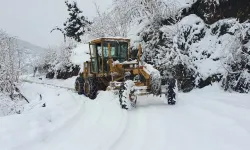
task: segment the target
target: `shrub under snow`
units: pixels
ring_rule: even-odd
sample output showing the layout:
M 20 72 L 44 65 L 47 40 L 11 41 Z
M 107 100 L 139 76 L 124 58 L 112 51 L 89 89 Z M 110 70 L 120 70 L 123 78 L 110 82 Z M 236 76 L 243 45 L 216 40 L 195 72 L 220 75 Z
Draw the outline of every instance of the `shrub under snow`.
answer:
M 19 103 L 25 102 L 21 100 L 23 100 L 23 96 L 18 89 L 17 86 L 21 72 L 23 54 L 21 50 L 17 48 L 15 38 L 11 37 L 7 34 L 4 32 L 0 30 L 0 116 L 16 113 L 20 113 L 22 110 L 22 105 Z
M 179 80 L 180 86 L 183 91 L 189 91 L 196 87 L 203 87 L 208 85 L 215 81 L 223 81 L 222 86 L 227 90 L 233 90 L 239 92 L 249 92 L 250 80 L 250 50 L 249 38 L 250 28 L 250 23 L 246 22 L 244 23 L 240 23 L 234 19 L 227 19 L 221 20 L 211 25 L 204 24 L 204 21 L 195 15 L 189 15 L 174 25 L 164 25 L 160 27 L 153 27 L 150 25 L 146 28 L 145 32 L 140 33 L 144 40 L 144 58 L 145 60 L 162 68 L 162 72 L 165 77 L 170 75 L 175 77 Z
M 71 42 L 63 44 L 60 47 L 56 48 L 52 48 L 48 50 L 45 56 L 45 57 L 42 58 L 42 63 L 38 66 L 38 70 L 46 73 L 46 77 L 51 79 L 54 78 L 61 79 L 65 79 L 78 75 L 80 69 L 79 65 L 76 65 L 71 62 L 72 51 L 75 46 L 76 45 Z

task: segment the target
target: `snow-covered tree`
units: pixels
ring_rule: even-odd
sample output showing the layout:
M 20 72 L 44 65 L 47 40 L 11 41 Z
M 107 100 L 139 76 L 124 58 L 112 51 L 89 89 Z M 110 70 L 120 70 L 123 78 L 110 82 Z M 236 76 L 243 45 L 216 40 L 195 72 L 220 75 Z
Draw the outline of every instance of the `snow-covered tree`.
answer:
M 4 32 L 2 31 L 0 31 L 0 92 L 6 92 L 10 94 L 11 95 L 13 95 L 15 90 L 15 83 L 18 82 L 21 69 L 21 53 L 22 52 L 18 51 L 17 46 L 15 42 L 15 38 L 11 37 Z
M 71 61 L 72 50 L 76 47 L 76 43 L 74 40 L 68 39 L 66 43 L 63 43 L 59 46 L 54 47 L 50 47 L 47 51 L 44 56 L 40 57 L 40 59 L 38 65 L 35 67 L 37 67 L 37 71 L 41 73 L 45 73 L 47 78 L 60 78 L 66 79 L 75 75 L 75 74 L 78 75 L 77 69 L 78 71 L 79 67 L 80 66 L 75 66 Z M 74 73 L 71 72 L 73 71 Z
M 163 19 L 171 17 L 175 17 L 177 11 L 176 7 L 178 4 L 176 1 L 172 0 L 114 0 L 114 10 L 119 10 L 119 12 L 123 12 L 124 15 L 125 13 L 127 17 L 125 19 L 131 18 L 130 19 L 130 20 L 134 18 L 140 17 L 140 18 L 157 21 Z
M 24 60 L 26 60 L 25 56 L 27 56 L 27 51 L 23 49 L 20 48 L 17 43 L 17 39 L 14 37 L 9 36 L 8 34 L 1 30 L 0 31 L 0 116 L 5 115 L 20 113 L 23 111 L 22 100 L 25 100 L 28 104 L 29 102 L 22 94 L 18 87 L 20 83 L 19 77 L 24 70 L 26 64 L 28 63 L 24 62 Z
M 250 23 L 246 23 L 244 24 L 240 24 L 238 27 L 238 31 L 235 32 L 235 37 L 231 38 L 228 43 L 231 43 L 226 46 L 227 52 L 223 55 L 225 56 L 225 60 L 223 66 L 225 67 L 226 71 L 223 82 L 223 87 L 227 90 L 233 90 L 238 92 L 245 93 L 250 91 L 250 41 L 249 43 L 250 37 Z
M 142 20 L 147 20 L 151 23 L 159 24 L 160 23 L 167 18 L 171 17 L 174 18 L 177 12 L 176 6 L 176 2 L 172 0 L 165 1 L 161 0 L 114 0 L 112 9 L 109 10 L 102 13 L 99 10 L 99 8 L 96 4 L 97 17 L 94 18 L 93 23 L 89 26 L 90 30 L 87 33 L 92 37 L 97 38 L 95 37 L 114 36 L 118 36 L 127 37 L 129 32 L 131 29 L 131 24 L 136 23 L 133 21 L 142 22 Z
M 69 15 L 69 17 L 65 23 L 63 24 L 64 28 L 62 29 L 58 27 L 54 28 L 51 32 L 55 30 L 61 31 L 64 36 L 65 41 L 66 39 L 66 37 L 72 38 L 73 39 L 77 41 L 77 42 L 81 42 L 81 36 L 89 29 L 86 29 L 86 26 L 92 23 L 86 19 L 86 17 L 82 15 L 82 12 L 78 7 L 76 2 L 73 2 L 71 3 L 67 1 L 65 1 L 65 3 L 68 9 Z

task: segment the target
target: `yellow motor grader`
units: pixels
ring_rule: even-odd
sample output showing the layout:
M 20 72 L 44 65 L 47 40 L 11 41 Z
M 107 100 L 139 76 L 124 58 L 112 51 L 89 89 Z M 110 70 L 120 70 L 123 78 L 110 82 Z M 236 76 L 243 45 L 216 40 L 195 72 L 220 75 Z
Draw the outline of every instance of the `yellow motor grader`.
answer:
M 89 42 L 89 50 L 90 60 L 84 63 L 83 72 L 80 73 L 75 82 L 75 89 L 79 94 L 83 94 L 91 99 L 97 98 L 98 90 L 114 90 L 118 91 L 121 108 L 125 109 L 129 109 L 136 106 L 137 96 L 140 95 L 152 94 L 158 96 L 165 94 L 169 104 L 174 105 L 176 101 L 176 82 L 174 79 L 170 79 L 167 85 L 164 85 L 165 89 L 162 88 L 161 76 L 158 70 L 152 66 L 141 61 L 142 51 L 141 45 L 139 45 L 138 52 L 136 51 L 137 56 L 133 56 L 130 50 L 130 39 L 122 38 L 99 38 Z

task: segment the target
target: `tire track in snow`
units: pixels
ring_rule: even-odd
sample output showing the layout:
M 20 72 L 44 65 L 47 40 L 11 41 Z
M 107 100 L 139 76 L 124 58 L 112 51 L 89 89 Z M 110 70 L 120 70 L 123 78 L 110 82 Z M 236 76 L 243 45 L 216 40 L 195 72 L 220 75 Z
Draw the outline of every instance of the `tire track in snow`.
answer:
M 140 122 L 145 126 L 146 122 L 141 120 L 144 118 L 141 111 L 136 110 L 130 111 L 123 110 L 121 109 L 119 104 L 115 103 L 116 102 L 116 98 L 114 98 L 110 101 L 114 101 L 112 105 L 119 111 L 121 118 L 119 121 L 118 125 L 111 135 L 104 135 L 102 136 L 106 136 L 108 140 L 105 139 L 103 143 L 106 145 L 100 145 L 93 149 L 99 149 L 108 150 L 115 149 L 119 144 L 123 143 L 124 139 L 123 135 L 128 135 L 127 138 L 128 138 L 138 131 L 140 131 L 141 132 L 135 135 L 139 137 L 136 142 L 137 144 L 140 143 L 139 147 L 141 147 L 142 143 L 143 143 L 146 131 L 146 129 L 140 130 L 143 128 L 136 128 Z M 95 120 L 95 122 L 90 123 L 94 125 L 98 124 L 101 124 L 100 120 L 104 117 L 103 115 L 107 110 L 104 105 L 102 105 L 98 99 L 98 98 L 94 101 L 90 101 L 90 103 L 95 103 L 96 106 L 99 106 L 99 114 Z M 88 117 L 83 119 L 83 120 L 74 121 L 69 124 L 64 128 L 62 126 L 62 129 L 68 128 L 73 127 L 74 129 L 74 124 L 78 123 L 82 124 L 84 122 L 89 122 L 87 118 L 89 117 L 87 116 L 92 116 L 91 111 L 87 112 L 86 113 L 86 109 L 82 108 L 85 114 L 84 115 L 84 116 Z M 28 82 L 38 84 L 60 88 L 69 90 L 73 90 L 71 88 L 63 87 L 51 84 L 35 82 L 31 81 L 26 81 Z M 88 126 L 89 124 L 88 125 L 87 123 L 87 127 L 82 126 L 82 128 L 86 131 L 93 130 L 93 132 L 95 132 L 93 126 Z M 55 134 L 54 136 L 49 138 L 51 140 L 46 144 L 52 145 L 54 140 L 53 139 L 59 135 Z M 80 115 L 75 117 L 77 120 L 80 116 L 82 118 L 83 116 L 81 113 Z M 72 93 L 70 92 L 73 97 Z M 60 131 L 60 129 L 57 130 Z M 136 129 L 133 128 L 135 127 Z M 56 139 L 59 140 L 61 139 Z
M 120 105 L 116 95 L 115 97 L 112 92 L 103 92 L 101 91 L 98 96 L 97 101 L 100 101 L 100 105 L 102 106 L 102 112 L 104 117 L 99 119 L 99 122 L 103 125 L 102 127 L 108 131 L 102 138 L 103 138 L 96 150 L 110 150 L 117 141 L 119 141 L 121 137 L 124 133 L 126 129 L 128 118 L 127 111 L 120 108 Z M 111 124 L 106 122 L 111 122 L 109 121 L 114 122 Z M 109 128 L 108 130 L 108 126 L 111 126 L 110 130 Z M 117 120 L 118 118 L 118 121 L 115 121 Z M 111 99 L 106 99 L 109 98 Z
M 77 118 L 83 114 L 84 114 L 85 110 L 85 100 L 79 100 L 79 98 L 76 98 L 77 96 L 71 92 L 66 89 L 68 95 L 69 94 L 71 98 L 72 96 L 72 100 L 74 100 L 79 106 L 72 116 L 67 119 L 63 124 L 60 124 L 60 126 L 54 130 L 50 132 L 44 137 L 43 142 L 49 141 L 52 138 L 60 134 L 60 130 L 61 131 L 66 128 L 69 128 L 73 126 L 76 121 L 77 123 Z M 25 150 L 30 148 L 30 144 L 28 143 L 35 143 L 35 141 L 39 141 L 40 137 L 38 137 L 32 140 L 27 143 L 23 144 L 15 148 L 13 148 L 13 150 L 18 149 L 16 150 L 20 150 L 24 149 Z M 38 85 L 44 86 L 44 84 L 36 83 L 34 84 L 40 84 Z M 57 86 L 53 86 L 49 85 L 51 87 L 55 87 Z M 32 147 L 31 149 L 33 149 Z
M 248 128 L 243 124 L 248 124 L 250 123 L 250 119 L 247 118 L 249 117 L 243 117 L 246 116 L 248 113 L 250 116 L 250 110 L 245 107 L 241 107 L 237 105 L 228 104 L 220 101 L 221 100 L 212 100 L 206 101 L 202 100 L 204 101 L 197 101 L 192 104 L 194 104 L 198 107 L 196 108 L 200 108 L 207 111 L 216 116 L 221 116 L 221 118 L 230 120 L 242 127 L 242 128 L 250 134 L 250 128 Z M 242 123 L 243 119 L 246 123 Z M 198 97 L 205 98 L 201 96 L 200 96 Z M 234 113 L 238 112 L 237 113 L 237 114 Z M 241 112 L 240 114 L 238 113 Z M 224 109 L 221 109 L 222 108 Z M 225 109 L 226 108 L 228 109 Z
M 34 81 L 29 80 L 25 79 L 22 80 L 23 82 L 32 83 L 43 85 L 46 85 L 55 87 L 69 90 L 74 90 L 74 88 L 71 88 L 57 85 L 53 84 L 46 83 Z
M 36 146 L 29 149 L 31 150 L 35 149 L 38 150 L 60 150 L 79 149 L 79 147 L 82 147 L 88 149 L 95 149 L 97 143 L 94 143 L 96 140 L 97 142 L 99 137 L 100 139 L 100 135 L 96 129 L 96 125 L 99 120 L 100 119 L 102 114 L 101 111 L 96 111 L 101 109 L 97 106 L 95 101 L 89 101 L 85 103 L 86 108 L 85 106 L 82 114 L 81 112 L 79 115 L 75 116 L 75 120 L 71 122 L 62 128 L 58 129 L 58 134 L 54 134 L 51 136 L 45 141 L 36 145 L 34 145 Z M 91 106 L 95 106 L 95 114 L 93 114 L 91 110 L 94 107 L 90 108 Z
M 110 133 L 110 131 L 106 129 L 109 124 L 107 123 L 110 118 L 110 114 L 109 107 L 110 104 L 105 101 L 103 102 L 101 94 L 96 101 L 89 100 L 91 101 L 86 101 L 85 106 L 85 114 L 80 116 L 74 126 L 71 126 L 71 128 L 65 128 L 62 133 L 59 134 L 52 137 L 46 145 L 42 145 L 40 149 L 43 150 L 43 149 L 52 150 L 59 149 L 57 150 L 79 149 L 80 146 L 86 149 L 94 150 L 98 150 L 106 148 L 109 149 L 109 145 L 113 144 L 112 142 L 118 139 L 117 137 L 122 136 L 122 132 L 119 136 L 116 131 Z M 126 121 L 126 115 L 123 115 L 124 111 L 121 111 L 120 106 L 113 103 L 112 106 L 121 113 L 118 117 L 121 116 L 121 118 L 119 122 L 116 123 L 116 119 L 114 123 L 117 127 L 112 124 L 111 128 L 112 127 L 121 129 L 119 124 L 125 124 L 121 121 Z M 110 143 L 107 142 L 107 139 L 110 139 Z M 117 118 L 116 114 L 114 118 Z M 68 139 L 64 137 L 69 137 Z M 32 148 L 35 149 L 37 148 Z
M 127 128 L 128 122 L 128 115 L 126 111 L 127 110 L 123 110 L 121 111 L 123 115 L 122 114 L 122 118 L 117 129 L 116 130 L 116 134 L 112 137 L 114 137 L 113 140 L 106 141 L 109 143 L 103 148 L 100 149 L 104 150 L 112 150 L 118 142 L 118 140 L 119 142 L 127 129 L 126 126 Z M 120 127 L 122 128 L 119 128 Z
M 121 113 L 121 117 L 122 116 L 118 126 L 117 127 L 116 132 L 113 133 L 112 140 L 106 141 L 107 146 L 106 144 L 104 147 L 108 147 L 105 149 L 110 149 L 121 137 L 125 131 L 126 129 L 128 117 L 127 112 L 124 110 L 120 109 L 119 104 L 117 107 Z M 86 112 L 86 109 L 84 108 L 86 104 L 86 101 L 84 101 L 84 107 L 82 107 L 82 112 L 79 111 L 79 115 L 76 115 L 72 118 L 75 118 L 74 121 L 72 120 L 71 119 L 66 122 L 67 123 L 66 126 L 62 126 L 59 130 L 58 128 L 57 131 L 60 132 L 60 130 L 68 128 L 74 128 L 75 124 L 80 123 L 88 122 L 89 123 L 89 121 L 87 118 L 91 116 L 93 120 L 93 115 L 91 112 L 91 111 Z M 94 130 L 92 131 L 95 132 L 93 127 L 94 126 L 96 125 L 99 124 L 101 119 L 102 119 L 103 115 L 105 112 L 105 110 L 100 102 L 97 97 L 97 100 L 93 101 L 89 101 L 89 103 L 96 103 L 93 105 L 98 106 L 99 106 L 99 115 L 97 115 L 95 121 L 90 123 L 93 125 L 93 126 L 89 126 L 89 124 L 84 124 L 87 126 L 84 127 L 83 125 L 82 127 L 85 131 L 86 132 L 90 130 Z M 65 87 L 54 85 L 53 84 L 41 83 L 32 81 L 28 81 L 26 80 L 25 82 L 31 83 L 48 86 L 49 87 L 54 87 L 69 90 L 73 90 L 73 89 Z M 49 135 L 47 139 L 43 142 L 49 141 L 48 145 L 52 145 L 55 140 L 53 139 L 57 138 L 60 134 L 61 135 L 61 133 L 58 134 L 54 132 L 53 136 L 51 136 Z M 70 93 L 73 98 L 75 99 L 76 96 L 74 95 L 69 91 L 68 93 Z M 83 118 L 83 112 L 84 114 L 85 112 L 84 117 L 85 115 L 84 119 L 80 120 L 76 120 L 76 119 Z M 101 144 L 100 146 L 96 149 L 100 149 Z M 60 135 L 59 139 L 55 139 L 58 140 L 60 140 Z M 75 100 L 76 102 L 78 101 L 76 100 Z M 111 137 L 107 138 L 110 139 L 110 138 Z
M 142 147 L 145 143 L 145 139 L 147 135 L 147 118 L 145 114 L 147 114 L 142 110 L 144 109 L 136 108 L 135 110 L 127 111 L 128 112 L 124 111 L 127 113 L 128 120 L 125 128 L 121 135 L 117 140 L 113 142 L 114 144 L 108 149 L 113 150 L 134 150 L 138 150 L 142 148 Z

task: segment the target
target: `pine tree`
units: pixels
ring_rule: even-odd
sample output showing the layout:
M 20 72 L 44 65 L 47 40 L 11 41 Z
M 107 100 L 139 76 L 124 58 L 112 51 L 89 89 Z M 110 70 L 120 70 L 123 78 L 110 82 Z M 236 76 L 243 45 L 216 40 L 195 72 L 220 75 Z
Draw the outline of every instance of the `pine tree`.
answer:
M 81 42 L 81 38 L 80 38 L 86 31 L 86 26 L 91 24 L 90 20 L 89 22 L 86 17 L 82 15 L 82 12 L 78 7 L 76 2 L 73 2 L 71 3 L 67 1 L 65 1 L 66 6 L 68 7 L 69 17 L 65 23 L 63 24 L 64 28 L 62 29 L 58 27 L 54 28 L 51 32 L 55 30 L 61 31 L 64 36 L 64 40 L 67 37 L 71 38 L 77 41 L 77 42 Z

